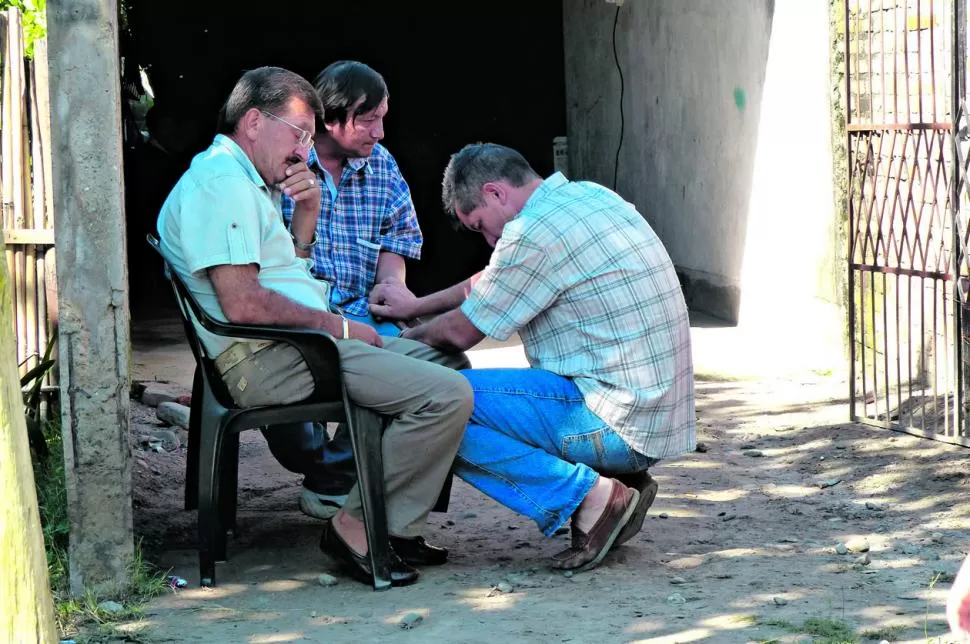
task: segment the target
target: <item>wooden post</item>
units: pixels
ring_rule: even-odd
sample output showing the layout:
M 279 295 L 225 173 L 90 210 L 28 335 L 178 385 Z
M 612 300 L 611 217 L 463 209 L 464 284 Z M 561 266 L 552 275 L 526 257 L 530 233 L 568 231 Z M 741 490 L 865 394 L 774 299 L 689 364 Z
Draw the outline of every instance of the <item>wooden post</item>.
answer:
M 47 72 L 46 41 L 42 39 L 34 43 L 34 59 L 30 64 L 29 84 L 30 94 L 30 120 L 32 171 L 32 227 L 38 229 L 47 228 L 47 195 L 45 157 L 48 156 L 45 149 L 49 144 L 49 110 L 39 105 L 39 98 L 49 97 L 47 86 Z M 36 332 L 35 337 L 37 351 L 42 352 L 46 349 L 48 339 L 46 296 L 44 281 L 44 246 L 36 246 L 32 257 L 33 271 L 33 282 L 31 294 L 36 307 L 34 311 Z M 46 128 L 41 125 L 46 118 Z M 45 385 L 49 384 L 45 375 Z
M 25 138 L 24 101 L 25 97 L 24 70 L 24 53 L 22 33 L 22 15 L 19 9 L 12 7 L 8 11 L 9 20 L 8 45 L 5 54 L 5 84 L 9 84 L 9 106 L 5 106 L 5 116 L 8 120 L 3 122 L 3 136 L 10 139 L 4 153 L 9 152 L 10 180 L 10 202 L 13 228 L 21 229 L 26 227 L 27 218 L 25 192 L 25 169 L 30 166 L 25 164 Z M 20 374 L 24 375 L 27 370 L 27 330 L 26 255 L 24 246 L 17 244 L 14 249 L 14 271 L 13 280 L 17 337 L 17 362 L 21 363 Z
M 0 166 L 2 173 L 0 180 L 2 187 L 2 202 L 0 206 L 2 213 L 2 225 L 5 230 L 11 230 L 14 226 L 13 195 L 15 157 L 13 143 L 13 132 L 20 129 L 14 126 L 13 106 L 17 100 L 13 92 L 12 77 L 14 73 L 10 53 L 13 41 L 19 38 L 20 26 L 19 9 L 12 7 L 0 14 L 0 53 L 3 58 L 2 83 L 2 115 L 0 119 L 3 125 L 0 135 Z M 16 270 L 16 260 L 14 248 L 5 249 L 5 260 L 9 279 L 15 280 Z M 19 308 L 16 296 L 16 289 L 12 289 L 11 331 L 16 334 L 16 322 Z
M 53 198 L 51 156 L 51 123 L 48 66 L 47 39 L 34 41 L 34 59 L 32 69 L 32 127 L 35 146 L 33 155 L 35 214 L 35 227 L 53 229 Z M 46 349 L 49 333 L 55 332 L 56 320 L 52 317 L 48 323 L 49 316 L 56 313 L 56 281 L 47 277 L 47 272 L 54 267 L 47 263 L 53 261 L 54 253 L 52 247 L 38 247 L 37 260 L 38 319 L 39 323 L 38 346 Z M 57 364 L 45 377 L 45 387 L 53 384 L 59 379 Z M 58 355 L 55 347 L 53 355 Z
M 58 299 L 61 412 L 70 523 L 69 573 L 71 593 L 80 594 L 87 588 L 109 593 L 126 586 L 133 552 L 129 431 L 129 323 L 121 122 L 117 0 L 48 0 L 47 12 L 54 212 L 58 260 L 56 270 Z
M 12 325 L 11 310 L 12 294 L 5 264 L 0 263 L 0 331 L 0 372 L 0 571 L 0 642 L 56 642 L 52 603 L 34 481 L 28 445 L 23 406 L 14 356 L 16 351 L 12 335 L 6 331 Z M 6 248 L 0 231 L 0 247 Z

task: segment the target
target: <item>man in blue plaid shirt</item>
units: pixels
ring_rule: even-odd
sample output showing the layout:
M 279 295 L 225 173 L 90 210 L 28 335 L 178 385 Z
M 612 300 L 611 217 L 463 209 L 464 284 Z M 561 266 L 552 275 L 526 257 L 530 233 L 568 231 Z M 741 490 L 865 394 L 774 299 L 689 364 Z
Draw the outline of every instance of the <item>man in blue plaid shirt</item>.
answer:
M 298 252 L 310 254 L 313 277 L 330 283 L 331 307 L 349 319 L 372 326 L 382 335 L 398 337 L 400 330 L 394 322 L 375 319 L 368 311 L 368 296 L 375 285 L 382 284 L 405 290 L 405 258 L 420 259 L 422 238 L 409 188 L 391 154 L 379 142 L 384 136 L 383 120 L 388 110 L 388 89 L 382 76 L 370 67 L 357 61 L 338 61 L 325 68 L 313 82 L 324 108 L 324 123 L 318 129 L 306 164 L 315 173 L 320 189 L 321 206 L 313 239 L 292 238 Z M 306 514 L 323 520 L 333 515 L 343 503 L 355 477 L 349 437 L 342 425 L 333 439 L 328 442 L 325 428 L 316 423 L 272 427 L 270 449 L 284 467 L 305 475 L 299 508 Z M 285 223 L 290 227 L 296 203 L 284 193 L 281 206 Z
M 379 142 L 384 136 L 383 120 L 388 110 L 388 91 L 382 76 L 365 64 L 353 61 L 340 61 L 330 65 L 317 76 L 314 85 L 324 105 L 324 128 L 318 131 L 307 164 L 317 175 L 321 188 L 321 211 L 318 219 L 315 240 L 295 240 L 296 247 L 311 251 L 313 276 L 331 284 L 331 305 L 341 310 L 345 316 L 370 325 L 383 335 L 397 336 L 400 330 L 393 322 L 375 320 L 368 310 L 367 297 L 377 283 L 395 284 L 403 287 L 405 283 L 405 258 L 419 259 L 423 240 L 408 186 L 391 154 Z M 285 223 L 290 224 L 295 204 L 286 194 L 281 201 Z

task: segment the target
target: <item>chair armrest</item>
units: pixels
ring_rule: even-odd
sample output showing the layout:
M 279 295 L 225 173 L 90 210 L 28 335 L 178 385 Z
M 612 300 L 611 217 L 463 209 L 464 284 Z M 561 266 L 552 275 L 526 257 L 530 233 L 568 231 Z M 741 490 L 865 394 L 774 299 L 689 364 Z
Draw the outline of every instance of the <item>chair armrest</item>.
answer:
M 334 340 L 330 335 L 318 330 L 293 327 L 238 324 L 218 321 L 203 310 L 179 276 L 173 271 L 162 253 L 158 239 L 150 233 L 147 237 L 148 244 L 163 258 L 167 274 L 173 285 L 180 307 L 187 307 L 202 327 L 212 334 L 237 339 L 263 340 L 287 343 L 299 351 L 314 378 L 316 387 L 314 398 L 339 398 L 342 394 L 339 353 Z
M 203 328 L 216 335 L 241 339 L 262 340 L 286 343 L 299 351 L 314 378 L 316 385 L 316 398 L 322 397 L 333 398 L 340 396 L 340 357 L 334 340 L 330 335 L 318 330 L 293 327 L 272 326 L 226 323 L 215 320 L 202 311 L 193 311 Z

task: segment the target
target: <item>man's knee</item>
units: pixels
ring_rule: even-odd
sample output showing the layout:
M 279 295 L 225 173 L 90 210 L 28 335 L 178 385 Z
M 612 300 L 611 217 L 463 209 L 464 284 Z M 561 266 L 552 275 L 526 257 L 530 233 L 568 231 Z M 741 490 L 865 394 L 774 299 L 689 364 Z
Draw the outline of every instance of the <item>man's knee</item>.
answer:
M 465 421 L 470 417 L 474 406 L 474 395 L 470 384 L 466 378 L 456 371 L 452 371 L 447 374 L 447 387 L 442 387 L 442 391 L 440 400 L 442 404 L 453 410 L 454 415 L 459 417 L 463 416 Z

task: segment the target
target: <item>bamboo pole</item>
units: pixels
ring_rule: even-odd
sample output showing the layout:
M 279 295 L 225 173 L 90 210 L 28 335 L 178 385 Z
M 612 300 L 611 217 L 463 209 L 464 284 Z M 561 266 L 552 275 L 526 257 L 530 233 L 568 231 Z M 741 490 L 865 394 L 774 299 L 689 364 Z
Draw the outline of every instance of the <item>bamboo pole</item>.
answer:
M 49 216 L 50 188 L 50 156 L 48 152 L 50 132 L 49 99 L 47 76 L 47 57 L 46 38 L 34 42 L 34 58 L 30 66 L 30 107 L 33 203 L 33 227 L 38 228 L 49 228 L 52 220 Z M 46 350 L 48 340 L 48 319 L 46 269 L 44 255 L 46 247 L 38 246 L 35 253 L 35 283 L 34 296 L 36 300 L 36 345 L 38 352 Z M 44 386 L 52 385 L 50 371 L 44 377 Z
M 59 356 L 59 335 L 58 331 L 59 319 L 56 273 L 56 247 L 48 247 L 43 256 L 44 268 L 43 279 L 45 287 L 47 314 L 45 318 L 48 322 L 49 333 L 54 334 L 56 338 L 52 354 L 55 357 Z M 56 385 L 60 382 L 60 360 L 56 359 L 50 373 L 49 384 Z M 53 227 L 53 215 L 49 221 Z
M 15 8 L 0 14 L 0 36 L 2 40 L 0 53 L 3 57 L 2 80 L 2 97 L 0 97 L 0 199 L 0 212 L 2 212 L 2 225 L 5 230 L 13 229 L 12 196 L 14 155 L 13 154 L 11 130 L 11 106 L 14 102 L 11 90 L 11 59 L 10 54 L 11 12 L 16 12 Z M 5 247 L 5 257 L 8 276 L 12 279 L 15 274 L 15 255 L 13 247 Z M 12 330 L 16 334 L 17 303 L 15 296 L 11 301 L 11 322 L 14 326 Z M 11 289 L 12 297 L 17 289 Z
M 41 218 L 35 217 L 35 225 L 39 228 L 53 228 L 52 163 L 52 156 L 50 151 L 51 129 L 50 94 L 48 72 L 48 51 L 46 38 L 34 42 L 33 88 L 32 103 L 36 117 L 36 126 L 33 134 L 38 143 L 33 164 L 35 173 L 40 175 L 41 194 L 43 198 L 44 207 Z
M 24 315 L 25 321 L 23 333 L 26 341 L 24 351 L 26 357 L 25 372 L 39 363 L 37 337 L 38 331 L 36 277 L 36 244 L 27 244 L 24 248 L 24 281 L 22 286 L 24 295 L 25 311 Z M 30 126 L 32 83 L 29 64 L 22 58 L 22 65 L 24 88 L 22 106 L 22 178 L 24 225 L 26 229 L 35 229 L 32 182 L 31 157 L 32 147 Z
M 9 20 L 7 58 L 4 65 L 5 71 L 9 69 L 10 105 L 6 112 L 8 119 L 4 124 L 4 133 L 9 132 L 11 140 L 9 145 L 11 172 L 10 202 L 13 210 L 12 228 L 21 229 L 26 227 L 26 216 L 24 186 L 24 115 L 23 104 L 25 99 L 22 31 L 21 12 L 12 6 L 8 11 Z M 17 361 L 21 364 L 20 372 L 23 376 L 27 370 L 25 359 L 27 355 L 26 268 L 26 256 L 23 246 L 17 245 L 14 250 L 14 295 L 16 310 Z

